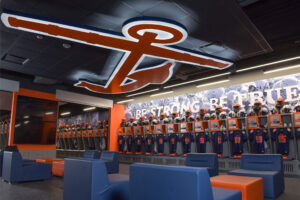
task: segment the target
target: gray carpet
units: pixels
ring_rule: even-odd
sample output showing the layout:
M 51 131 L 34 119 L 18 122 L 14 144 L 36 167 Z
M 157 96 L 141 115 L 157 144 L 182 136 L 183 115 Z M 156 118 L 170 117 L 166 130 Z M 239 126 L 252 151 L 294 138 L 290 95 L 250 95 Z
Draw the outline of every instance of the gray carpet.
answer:
M 52 179 L 47 181 L 31 182 L 25 183 L 21 183 L 12 185 L 2 181 L 0 181 L 0 200 L 63 200 L 63 179 L 56 177 L 52 177 Z M 300 199 L 300 178 L 285 178 L 285 192 L 275 200 L 293 200 Z M 129 174 L 129 165 L 121 164 L 120 167 L 120 174 Z

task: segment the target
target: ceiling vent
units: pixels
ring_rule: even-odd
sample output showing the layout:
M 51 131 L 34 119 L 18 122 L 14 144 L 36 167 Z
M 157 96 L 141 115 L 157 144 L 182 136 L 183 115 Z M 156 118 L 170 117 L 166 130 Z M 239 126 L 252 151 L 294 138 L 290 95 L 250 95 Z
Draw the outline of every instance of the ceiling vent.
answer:
M 47 78 L 39 76 L 35 76 L 33 82 L 37 84 L 50 85 L 58 84 L 60 82 L 54 79 Z
M 11 54 L 5 54 L 2 58 L 2 60 L 8 62 L 20 65 L 24 65 L 25 63 L 29 61 L 29 59 L 27 58 L 22 57 Z

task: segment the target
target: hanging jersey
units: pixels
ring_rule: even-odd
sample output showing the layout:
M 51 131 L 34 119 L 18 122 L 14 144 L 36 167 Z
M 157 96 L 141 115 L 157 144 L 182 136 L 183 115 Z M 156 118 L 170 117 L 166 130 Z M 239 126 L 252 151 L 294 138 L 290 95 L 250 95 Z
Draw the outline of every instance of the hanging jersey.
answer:
M 194 140 L 194 139 L 191 133 L 186 133 L 182 135 L 181 140 L 181 141 L 183 145 L 183 153 L 186 154 L 191 152 L 191 144 Z
M 135 152 L 137 153 L 141 153 L 142 152 L 143 138 L 141 135 L 139 135 L 135 137 Z
M 154 143 L 154 139 L 152 135 L 147 135 L 145 139 L 146 153 L 152 153 L 153 151 Z
M 133 137 L 134 136 L 131 135 L 127 136 L 126 141 L 127 148 L 127 152 L 131 153 L 132 151 L 133 141 Z
M 252 142 L 253 146 L 253 153 L 260 154 L 265 153 L 265 147 L 264 142 L 268 140 L 269 138 L 268 133 L 266 129 L 251 129 L 249 133 L 249 140 Z
M 219 131 L 217 132 L 213 132 L 212 135 L 212 140 L 214 143 L 214 147 L 215 153 L 220 154 L 224 153 L 223 152 L 223 145 L 224 141 L 228 140 L 227 139 L 226 135 L 223 131 Z
M 175 154 L 177 152 L 177 148 L 178 136 L 177 134 L 170 134 L 168 138 L 169 144 L 169 148 L 170 154 Z
M 197 152 L 200 153 L 206 153 L 206 143 L 209 139 L 208 134 L 208 132 L 199 132 L 201 133 L 197 133 L 196 136 L 196 140 Z
M 232 143 L 233 146 L 232 147 L 233 155 L 238 155 L 243 153 L 243 144 L 247 139 L 247 137 L 245 131 L 237 130 L 233 131 L 231 131 L 229 135 L 229 139 Z
M 279 153 L 283 155 L 288 155 L 289 153 L 289 140 L 294 138 L 293 137 L 292 132 L 290 128 L 277 128 L 272 130 L 272 139 L 276 141 L 277 154 L 278 153 Z
M 164 135 L 160 134 L 156 136 L 157 149 L 157 153 L 164 153 L 164 144 L 166 140 Z
M 124 151 L 125 140 L 124 136 L 118 136 L 118 143 L 119 151 L 122 152 Z

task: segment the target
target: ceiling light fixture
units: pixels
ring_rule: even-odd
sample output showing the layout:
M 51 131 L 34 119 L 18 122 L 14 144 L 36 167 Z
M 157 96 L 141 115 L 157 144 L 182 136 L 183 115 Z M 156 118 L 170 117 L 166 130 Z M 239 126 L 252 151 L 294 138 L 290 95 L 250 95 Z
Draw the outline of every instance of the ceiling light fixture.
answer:
M 46 112 L 45 115 L 50 115 L 54 114 L 54 112 Z
M 277 69 L 266 71 L 265 70 L 264 74 L 275 73 L 276 72 L 288 70 L 298 68 L 300 67 L 300 65 L 291 65 L 293 66 L 282 68 Z
M 300 59 L 300 56 L 296 56 L 296 57 L 289 58 L 287 59 L 279 60 L 274 62 L 266 63 L 264 64 L 251 67 L 237 70 L 236 72 L 241 72 L 250 70 L 263 67 L 267 66 L 281 63 L 295 60 Z
M 95 107 L 86 107 L 88 108 L 84 108 L 83 111 L 88 111 L 95 110 L 97 108 Z
M 160 90 L 158 89 L 160 88 L 156 88 L 156 89 L 145 91 L 133 94 L 127 95 L 126 97 L 136 96 L 142 94 L 148 93 L 156 91 Z
M 231 80 L 227 79 L 226 80 L 218 81 L 205 84 L 203 84 L 196 86 L 198 88 L 207 86 L 214 85 L 222 83 L 228 82 Z
M 160 95 L 170 94 L 174 92 L 175 91 L 167 91 L 169 92 L 164 92 L 151 95 L 149 96 L 151 97 L 162 96 Z
M 68 43 L 63 43 L 62 46 L 67 49 L 71 48 L 72 45 Z
M 15 127 L 16 128 L 21 126 L 20 122 L 19 124 L 16 124 Z
M 27 119 L 30 117 L 27 115 L 22 118 Z
M 24 124 L 27 124 L 31 121 L 24 121 Z
M 61 116 L 65 116 L 71 114 L 71 112 L 65 112 L 60 114 Z
M 134 101 L 134 99 L 130 99 L 126 100 L 117 102 L 117 104 L 120 104 L 128 102 Z
M 206 77 L 199 79 L 189 81 L 176 84 L 172 85 L 166 86 L 163 88 L 165 89 L 178 86 L 187 84 L 195 82 L 197 82 L 210 79 L 218 77 L 227 75 L 231 74 L 231 72 L 227 72 L 225 73 L 219 74 L 207 77 Z

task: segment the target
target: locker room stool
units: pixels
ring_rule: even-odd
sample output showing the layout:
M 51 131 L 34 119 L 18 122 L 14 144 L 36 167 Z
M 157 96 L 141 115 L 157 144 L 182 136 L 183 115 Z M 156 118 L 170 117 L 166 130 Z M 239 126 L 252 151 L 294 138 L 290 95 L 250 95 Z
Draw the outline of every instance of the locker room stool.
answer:
M 51 164 L 51 166 L 53 162 L 56 161 L 63 161 L 63 159 L 53 158 L 38 158 L 40 159 L 36 159 L 35 162 L 44 163 Z
M 2 171 L 3 159 L 3 155 L 4 153 L 1 149 L 0 151 L 0 177 L 2 177 Z
M 207 169 L 210 176 L 211 177 L 216 176 L 219 174 L 218 165 L 218 158 L 217 154 L 213 153 L 191 153 L 187 155 L 185 163 L 186 166 L 194 167 L 198 167 L 205 168 Z
M 52 164 L 52 175 L 62 177 L 64 176 L 64 162 L 63 160 L 61 161 L 53 161 Z
M 161 199 L 165 200 L 169 199 L 176 200 L 197 200 L 201 199 L 210 200 L 241 200 L 242 196 L 241 192 L 237 190 L 217 188 L 212 187 L 210 181 L 208 171 L 203 168 L 199 168 L 179 166 L 170 166 L 147 164 L 139 164 L 130 164 L 130 175 L 129 188 L 130 200 L 148 200 Z
M 65 172 L 64 183 L 63 200 L 111 200 L 115 199 L 122 200 L 129 200 L 129 187 L 128 189 L 129 176 L 123 175 L 124 176 L 116 175 L 110 176 L 107 172 L 106 167 L 103 161 L 97 159 L 75 158 L 65 158 Z
M 255 177 L 259 177 L 263 178 L 264 197 L 269 198 L 275 198 L 284 191 L 284 186 L 285 188 L 284 182 L 283 163 L 282 156 L 279 154 L 243 154 L 241 160 L 241 169 L 234 170 L 227 173 L 231 175 L 242 176 Z
M 264 199 L 263 190 L 263 179 L 258 177 L 246 177 L 242 176 L 224 175 L 219 175 L 221 176 L 216 176 L 211 178 L 211 183 L 213 187 L 215 187 L 227 189 L 233 189 L 238 190 L 242 192 L 242 200 L 262 200 Z

